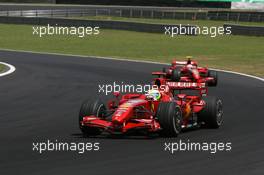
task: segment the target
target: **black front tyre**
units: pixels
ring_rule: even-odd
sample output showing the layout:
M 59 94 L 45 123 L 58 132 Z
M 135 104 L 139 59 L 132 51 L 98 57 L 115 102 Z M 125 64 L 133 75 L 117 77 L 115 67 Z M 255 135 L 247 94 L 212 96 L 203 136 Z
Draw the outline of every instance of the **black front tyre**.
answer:
M 210 70 L 208 72 L 208 77 L 211 77 L 215 80 L 208 82 L 208 86 L 217 86 L 218 80 L 218 75 L 216 71 Z
M 204 97 L 203 101 L 204 99 L 205 102 L 206 103 L 204 108 L 198 113 L 199 120 L 205 123 L 205 125 L 209 128 L 218 128 L 222 125 L 223 121 L 223 105 L 221 100 L 215 97 L 207 96 L 208 97 Z
M 100 118 L 104 118 L 104 117 L 106 113 L 106 108 L 104 104 L 99 100 L 92 101 L 88 100 L 85 100 L 81 106 L 78 119 L 80 130 L 81 128 L 82 133 L 86 136 L 93 136 L 101 134 L 101 130 L 99 128 L 84 126 L 81 125 L 81 122 L 85 116 L 94 115 Z
M 181 108 L 174 102 L 161 102 L 159 105 L 156 115 L 157 118 L 161 126 L 161 130 L 162 129 L 160 133 L 162 136 L 169 137 L 175 137 L 181 132 L 182 116 Z
M 167 69 L 168 71 L 167 67 L 163 67 L 162 71 L 163 73 L 167 73 Z

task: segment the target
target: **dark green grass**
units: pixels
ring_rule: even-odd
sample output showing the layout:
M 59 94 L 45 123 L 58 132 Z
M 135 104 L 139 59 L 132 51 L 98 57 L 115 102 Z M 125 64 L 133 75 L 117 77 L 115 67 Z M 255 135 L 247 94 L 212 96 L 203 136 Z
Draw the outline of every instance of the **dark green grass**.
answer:
M 124 58 L 139 60 L 146 60 L 164 62 L 168 63 L 174 58 L 182 60 L 187 56 L 192 56 L 199 61 L 202 66 L 206 66 L 223 69 L 247 73 L 253 75 L 264 76 L 264 37 L 230 36 L 220 36 L 213 38 L 206 36 L 179 36 L 172 38 L 163 34 L 156 34 L 111 30 L 100 30 L 100 34 L 96 36 L 89 36 L 82 38 L 75 36 L 58 35 L 39 37 L 36 35 L 32 35 L 32 26 L 26 25 L 5 25 L 1 24 L 0 27 L 0 48 L 23 50 L 58 53 L 83 55 L 92 56 L 98 56 Z

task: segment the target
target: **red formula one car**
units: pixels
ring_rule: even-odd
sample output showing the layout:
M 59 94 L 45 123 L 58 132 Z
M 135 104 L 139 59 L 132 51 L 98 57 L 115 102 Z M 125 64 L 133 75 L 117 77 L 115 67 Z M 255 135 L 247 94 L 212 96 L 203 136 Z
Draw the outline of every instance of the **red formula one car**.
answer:
M 100 100 L 92 101 L 86 101 L 82 104 L 78 118 L 79 126 L 83 134 L 87 136 L 91 136 L 98 135 L 105 131 L 113 134 L 118 133 L 124 133 L 136 131 L 145 131 L 148 133 L 159 133 L 166 137 L 174 137 L 178 135 L 183 128 L 188 128 L 201 125 L 205 125 L 212 128 L 218 128 L 222 123 L 223 110 L 222 107 L 222 101 L 215 97 L 205 96 L 207 92 L 207 87 L 204 82 L 166 82 L 165 89 L 151 89 L 148 94 L 125 94 L 120 97 L 120 93 L 115 93 L 116 98 L 107 102 L 107 108 Z M 201 95 L 194 96 L 180 93 L 181 94 L 174 95 L 173 91 L 178 90 L 187 90 L 199 91 Z M 160 78 L 153 80 L 156 82 Z
M 171 66 L 167 68 L 165 67 L 163 68 L 163 72 L 166 73 L 166 77 L 176 82 L 206 82 L 208 86 L 216 86 L 217 84 L 218 79 L 217 72 L 212 70 L 208 70 L 207 68 L 203 67 L 198 67 L 198 65 L 196 61 L 192 61 L 189 57 L 187 61 L 172 61 Z

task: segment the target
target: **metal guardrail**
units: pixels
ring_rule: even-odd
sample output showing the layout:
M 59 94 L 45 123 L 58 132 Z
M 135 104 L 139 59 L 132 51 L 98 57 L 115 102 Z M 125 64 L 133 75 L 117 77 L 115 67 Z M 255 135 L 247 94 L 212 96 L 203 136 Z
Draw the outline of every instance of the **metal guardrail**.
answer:
M 54 9 L 56 10 L 51 9 L 53 10 L 27 10 L 7 11 L 0 11 L 0 16 L 5 16 L 24 17 L 70 17 L 93 16 L 97 16 L 101 15 L 106 16 L 104 15 L 111 16 L 109 15 L 118 16 L 122 16 L 122 11 L 120 10 L 114 10 L 114 11 L 110 9 L 68 9 L 62 10 Z
M 29 10 L 7 11 L 0 11 L 0 16 L 29 17 L 73 17 L 96 16 L 107 16 L 135 18 L 144 18 L 167 19 L 178 19 L 197 20 L 201 19 L 206 20 L 212 20 L 235 21 L 239 21 L 260 22 L 264 22 L 264 12 L 248 12 L 226 11 L 196 11 L 198 12 L 180 11 L 161 10 L 153 9 L 117 9 L 107 8 L 105 9 L 102 8 L 98 9 L 66 9 L 60 10 L 56 9 L 48 10 Z
M 51 26 L 78 27 L 82 26 L 83 27 L 98 27 L 101 29 L 106 29 L 123 30 L 140 32 L 155 33 L 164 33 L 165 31 L 165 27 L 171 27 L 169 28 L 175 27 L 179 28 L 180 26 L 176 24 L 172 25 L 166 24 L 158 24 L 144 23 L 134 22 L 116 21 L 92 20 L 72 19 L 60 18 L 40 17 L 36 18 L 24 17 L 12 17 L 0 16 L 0 23 L 11 24 L 37 25 L 44 26 L 50 25 Z M 184 27 L 189 31 L 193 31 L 195 26 L 193 25 L 181 25 L 182 27 L 186 26 Z M 188 33 L 188 35 L 195 35 L 194 31 L 193 33 Z

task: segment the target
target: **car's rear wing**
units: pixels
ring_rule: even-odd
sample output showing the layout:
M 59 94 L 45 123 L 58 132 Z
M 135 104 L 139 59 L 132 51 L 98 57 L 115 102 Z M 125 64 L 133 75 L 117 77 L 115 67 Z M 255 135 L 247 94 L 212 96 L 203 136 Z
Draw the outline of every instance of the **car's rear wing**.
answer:
M 206 87 L 206 84 L 205 83 L 189 82 L 167 82 L 167 86 L 171 89 L 201 89 Z
M 204 83 L 194 82 L 167 82 L 166 85 L 166 91 L 181 90 L 198 90 L 201 96 L 203 96 L 207 95 L 208 90 L 206 84 L 206 83 L 202 82 Z

